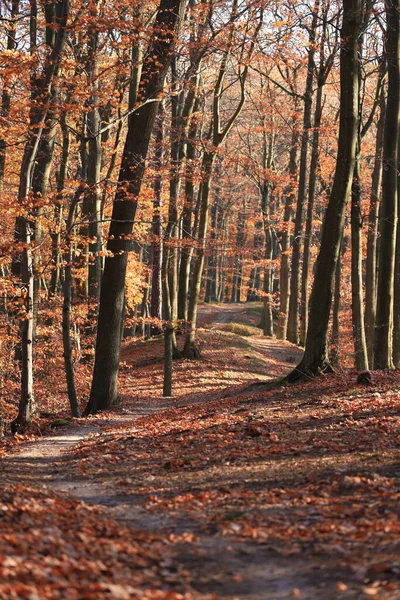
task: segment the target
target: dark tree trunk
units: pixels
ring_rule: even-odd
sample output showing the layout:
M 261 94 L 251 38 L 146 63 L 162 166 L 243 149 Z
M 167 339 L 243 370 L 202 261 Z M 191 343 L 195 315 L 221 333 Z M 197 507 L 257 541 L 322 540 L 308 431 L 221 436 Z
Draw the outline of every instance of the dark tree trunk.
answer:
M 387 28 L 386 39 L 386 52 L 388 79 L 388 90 L 384 132 L 383 149 L 382 198 L 380 214 L 380 239 L 375 338 L 374 365 L 376 369 L 393 369 L 393 326 L 395 262 L 397 215 L 397 162 L 399 119 L 399 94 L 400 90 L 399 51 L 400 44 L 399 39 L 400 34 L 399 25 L 400 16 L 399 7 L 399 0 L 387 0 L 386 7 Z
M 98 52 L 98 40 L 99 34 L 97 25 L 98 13 L 98 0 L 92 2 L 90 11 L 91 21 L 88 32 L 87 55 L 87 63 L 86 67 L 91 96 L 89 100 L 89 108 L 87 114 L 86 124 L 88 143 L 86 180 L 88 185 L 88 189 L 83 202 L 83 218 L 87 221 L 85 229 L 90 240 L 88 247 L 89 258 L 88 263 L 88 296 L 97 304 L 100 294 L 101 268 L 101 205 L 100 182 L 102 149 L 101 148 L 99 101 Z M 90 317 L 95 318 L 97 306 L 93 305 L 89 311 Z
M 318 75 L 318 84 L 316 98 L 314 118 L 314 128 L 312 142 L 311 159 L 309 177 L 307 213 L 306 218 L 304 241 L 302 272 L 301 294 L 300 317 L 300 331 L 299 344 L 304 347 L 308 328 L 309 308 L 309 289 L 310 266 L 314 209 L 316 190 L 317 175 L 319 156 L 319 149 L 320 129 L 322 117 L 322 104 L 323 88 L 326 78 L 324 65 L 321 65 Z
M 364 372 L 369 370 L 364 323 L 363 287 L 362 258 L 362 224 L 361 201 L 360 164 L 359 147 L 355 161 L 351 194 L 351 270 L 352 292 L 352 320 L 353 336 L 355 355 L 355 366 L 358 371 Z
M 70 148 L 70 133 L 66 121 L 66 113 L 64 112 L 61 118 L 62 142 L 62 149 L 60 167 L 57 179 L 57 190 L 58 194 L 57 201 L 54 208 L 54 218 L 56 225 L 55 231 L 51 232 L 52 246 L 52 270 L 49 288 L 49 296 L 55 296 L 60 284 L 61 264 L 61 254 L 60 250 L 61 238 L 61 231 L 63 216 L 63 196 L 65 181 L 67 177 Z
M 72 292 L 72 264 L 73 260 L 72 245 L 72 232 L 75 219 L 76 206 L 83 191 L 81 188 L 77 192 L 71 203 L 69 210 L 66 227 L 67 231 L 66 249 L 64 255 L 64 272 L 63 293 L 64 297 L 63 301 L 62 318 L 63 354 L 67 386 L 67 389 L 71 412 L 73 417 L 80 418 L 80 410 L 76 391 L 73 360 L 72 353 L 71 324 Z
M 277 335 L 279 339 L 286 340 L 289 303 L 290 275 L 290 234 L 295 190 L 297 174 L 297 163 L 298 141 L 299 134 L 296 122 L 294 123 L 292 137 L 289 164 L 289 174 L 291 179 L 290 188 L 286 195 L 283 221 L 284 227 L 281 236 L 280 244 L 281 248 L 281 258 L 279 282 L 279 297 L 280 295 Z
M 210 188 L 213 166 L 216 155 L 216 152 L 205 152 L 202 165 L 203 177 L 201 188 L 201 201 L 198 232 L 197 236 L 200 241 L 199 246 L 196 248 L 191 290 L 188 309 L 188 330 L 183 353 L 186 358 L 198 358 L 200 354 L 195 344 L 195 337 L 198 303 L 200 295 L 201 279 L 203 271 L 206 245 L 206 236 L 208 228 L 208 220 L 210 193 Z
M 339 362 L 340 334 L 340 311 L 341 289 L 341 257 L 339 256 L 336 267 L 333 304 L 332 315 L 332 327 L 330 349 L 330 359 L 332 365 L 337 365 Z M 343 240 L 343 248 L 346 246 Z
M 301 143 L 299 173 L 298 193 L 294 226 L 294 230 L 292 250 L 292 259 L 290 285 L 290 292 L 288 318 L 287 333 L 287 339 L 297 345 L 299 342 L 299 335 L 298 320 L 301 276 L 300 269 L 301 246 L 303 233 L 304 217 L 304 207 L 306 195 L 307 168 L 308 156 L 309 134 L 311 127 L 311 117 L 313 86 L 315 67 L 314 59 L 315 53 L 315 42 L 316 32 L 319 16 L 319 0 L 315 0 L 311 27 L 309 31 L 309 43 L 306 84 L 305 88 L 304 97 L 303 129 Z
M 367 349 L 370 368 L 374 367 L 374 336 L 376 312 L 377 257 L 378 235 L 378 220 L 380 201 L 380 191 L 382 175 L 382 157 L 384 125 L 385 121 L 386 99 L 384 86 L 381 91 L 380 104 L 380 114 L 377 126 L 376 137 L 374 165 L 372 175 L 370 200 L 368 220 L 367 247 L 365 286 L 365 322 Z
M 356 150 L 358 123 L 359 81 L 358 75 L 359 71 L 358 41 L 361 29 L 362 17 L 362 0 L 344 0 L 343 22 L 341 32 L 340 73 L 340 124 L 336 167 L 333 185 L 325 217 L 320 250 L 316 265 L 316 270 L 310 302 L 310 317 L 304 356 L 297 368 L 288 376 L 288 380 L 292 381 L 305 376 L 313 375 L 332 370 L 328 355 L 328 328 L 335 274 L 343 231 L 346 206 L 350 195 Z
M 165 350 L 164 363 L 164 370 L 163 393 L 163 397 L 170 397 L 172 394 L 173 363 L 173 334 L 174 330 L 172 324 L 167 324 L 164 331 L 164 346 Z
M 182 225 L 182 238 L 183 242 L 182 246 L 179 273 L 178 300 L 178 319 L 183 322 L 187 322 L 187 314 L 189 283 L 190 264 L 193 251 L 192 236 L 192 216 L 195 194 L 193 165 L 196 154 L 194 141 L 196 137 L 198 129 L 196 122 L 193 122 L 190 127 L 187 145 L 187 158 L 185 170 L 185 185 L 184 202 L 181 221 Z
M 7 51 L 13 51 L 16 47 L 17 18 L 19 13 L 20 0 L 12 0 L 10 15 L 9 26 L 7 32 Z M 0 116 L 5 123 L 7 122 L 7 118 L 11 107 L 11 96 L 7 80 L 3 78 L 3 87 L 1 99 Z M 0 193 L 3 189 L 7 148 L 6 140 L 0 138 Z
M 263 289 L 264 293 L 263 304 L 263 332 L 265 336 L 272 337 L 274 333 L 273 312 L 273 281 L 274 271 L 271 266 L 271 262 L 273 258 L 273 233 L 270 218 L 271 214 L 270 203 L 269 185 L 265 185 L 262 194 L 262 207 L 265 237 L 265 260 L 268 261 L 266 266 L 264 268 L 264 280 Z
M 400 367 L 400 226 L 397 227 L 396 244 L 396 256 L 395 279 L 394 302 L 394 317 L 393 340 L 393 361 L 396 368 Z M 397 187 L 397 195 L 398 215 L 400 212 L 400 135 L 399 133 L 398 146 L 398 164 Z
M 154 321 L 151 327 L 151 334 L 158 335 L 162 330 L 161 326 L 162 316 L 162 256 L 163 252 L 162 239 L 161 204 L 162 179 L 161 172 L 163 160 L 163 127 L 164 113 L 162 105 L 160 103 L 158 118 L 156 124 L 155 157 L 155 166 L 154 193 L 153 208 L 152 231 L 151 260 L 151 284 L 150 315 Z
M 265 260 L 268 262 L 264 268 L 264 274 L 263 289 L 264 293 L 263 302 L 263 312 L 262 319 L 263 331 L 265 336 L 272 337 L 274 333 L 273 312 L 273 288 L 274 270 L 271 266 L 271 262 L 274 254 L 274 241 L 271 218 L 271 199 L 270 195 L 271 187 L 268 181 L 264 181 L 261 191 L 261 205 L 265 238 Z M 264 126 L 263 135 L 263 166 L 264 170 L 270 170 L 272 166 L 273 162 L 275 138 L 275 134 L 272 130 L 267 144 L 266 134 Z
M 218 192 L 216 192 L 215 197 L 216 197 L 214 203 L 211 208 L 211 219 L 210 242 L 210 253 L 208 259 L 206 285 L 205 302 L 217 302 L 217 272 L 218 252 L 218 248 L 216 244 L 217 236 L 217 219 L 218 207 L 217 202 Z
M 11 425 L 16 430 L 30 422 L 34 406 L 33 383 L 33 269 L 31 245 L 31 229 L 29 216 L 23 216 L 16 219 L 15 229 L 17 241 L 22 242 L 24 248 L 22 252 L 20 273 L 24 292 L 26 316 L 22 324 L 21 341 L 21 395 L 17 417 Z M 49 55 L 42 75 L 36 82 L 38 95 L 41 99 L 40 105 L 30 113 L 30 129 L 21 166 L 18 196 L 19 203 L 23 204 L 30 193 L 35 162 L 49 107 L 53 81 L 58 71 L 66 38 L 67 23 L 69 15 L 69 0 L 64 0 L 60 9 L 57 36 L 53 49 Z M 31 39 L 31 43 L 35 46 L 36 40 Z M 35 21 L 35 16 L 31 13 L 31 19 Z
M 126 237 L 131 234 L 145 167 L 145 161 L 156 115 L 158 110 L 159 98 L 170 62 L 174 39 L 171 33 L 176 31 L 184 6 L 184 0 L 161 0 L 155 22 L 155 30 L 160 32 L 153 41 L 143 65 L 142 75 L 138 98 L 143 103 L 129 118 L 127 137 L 124 149 L 113 210 L 108 242 L 108 249 L 112 255 L 106 257 L 101 289 L 94 371 L 90 399 L 85 413 L 93 413 L 110 408 L 116 402 L 118 395 L 118 375 L 121 338 L 120 334 L 123 311 L 125 280 L 128 255 Z M 153 59 L 154 54 L 158 57 L 156 65 Z

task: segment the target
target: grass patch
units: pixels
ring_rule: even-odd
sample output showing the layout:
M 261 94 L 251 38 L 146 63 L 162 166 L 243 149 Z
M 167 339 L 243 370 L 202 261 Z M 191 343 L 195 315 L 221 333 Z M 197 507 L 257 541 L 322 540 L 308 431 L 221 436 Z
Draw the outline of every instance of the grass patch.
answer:
M 260 330 L 256 327 L 242 324 L 234 323 L 227 323 L 220 326 L 220 330 L 228 332 L 245 337 L 249 337 L 255 335 L 260 336 Z

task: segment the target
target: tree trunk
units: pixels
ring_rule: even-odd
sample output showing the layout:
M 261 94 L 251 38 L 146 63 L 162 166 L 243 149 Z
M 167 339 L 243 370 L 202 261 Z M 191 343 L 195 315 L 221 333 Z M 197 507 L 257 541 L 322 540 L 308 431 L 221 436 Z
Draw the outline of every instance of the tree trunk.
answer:
M 164 346 L 165 348 L 164 365 L 163 397 L 170 397 L 172 394 L 173 363 L 173 341 L 172 339 L 174 330 L 172 324 L 167 324 L 164 331 Z
M 118 184 L 114 202 L 108 242 L 108 249 L 112 255 L 106 257 L 101 287 L 94 371 L 90 399 L 85 412 L 94 414 L 100 410 L 108 409 L 116 402 L 118 395 L 118 373 L 121 338 L 120 334 L 122 317 L 127 259 L 126 239 L 131 234 L 136 211 L 137 201 L 140 191 L 145 168 L 145 160 L 165 78 L 170 63 L 174 37 L 171 33 L 176 31 L 185 4 L 184 0 L 161 0 L 155 22 L 155 28 L 160 32 L 153 41 L 143 65 L 141 82 L 138 97 L 143 104 L 130 116 L 126 141 L 121 164 Z M 152 58 L 157 55 L 157 64 Z
M 280 244 L 281 248 L 281 258 L 279 282 L 279 297 L 280 295 L 278 322 L 277 335 L 278 339 L 285 340 L 287 335 L 287 327 L 289 303 L 290 273 L 290 254 L 291 223 L 293 211 L 292 206 L 294 202 L 294 192 L 296 183 L 297 171 L 298 132 L 297 123 L 294 123 L 293 128 L 292 139 L 289 162 L 289 174 L 291 179 L 290 188 L 287 192 L 286 196 L 283 221 L 284 227 L 281 236 Z
M 376 369 L 393 369 L 393 330 L 394 284 L 396 240 L 397 214 L 397 158 L 398 146 L 400 77 L 399 58 L 400 35 L 399 22 L 400 18 L 399 5 L 399 0 L 388 0 L 386 4 L 387 27 L 386 48 L 388 80 L 388 90 L 383 145 L 382 201 L 380 215 L 380 240 L 375 339 L 374 364 Z
M 315 68 L 314 58 L 315 54 L 315 38 L 319 15 L 319 0 L 315 0 L 311 27 L 309 31 L 309 43 L 306 84 L 305 88 L 304 97 L 303 129 L 301 143 L 299 173 L 298 193 L 294 226 L 294 231 L 292 251 L 292 260 L 290 284 L 290 292 L 288 318 L 287 333 L 287 339 L 297 345 L 299 342 L 299 334 L 298 321 L 300 290 L 300 262 L 304 220 L 304 207 L 306 195 L 307 168 L 308 154 L 309 134 L 311 127 L 311 116 L 314 74 Z
M 83 202 L 83 218 L 87 221 L 85 229 L 90 240 L 88 247 L 88 297 L 96 302 L 90 309 L 89 314 L 93 319 L 96 314 L 97 302 L 100 295 L 101 267 L 101 203 L 100 184 L 102 152 L 100 130 L 101 121 L 99 111 L 98 45 L 99 32 L 97 27 L 98 11 L 98 0 L 91 4 L 90 13 L 91 21 L 88 31 L 87 54 L 87 74 L 90 91 L 89 108 L 86 123 L 88 143 L 87 164 L 87 178 L 88 189 Z
M 332 327 L 330 349 L 330 359 L 332 365 L 337 365 L 339 362 L 340 326 L 340 311 L 341 289 L 341 257 L 339 253 L 339 256 L 336 267 L 333 304 L 332 317 Z M 343 248 L 346 246 L 343 240 Z
M 188 327 L 183 354 L 187 358 L 198 358 L 200 355 L 199 351 L 195 344 L 195 337 L 198 303 L 200 295 L 201 280 L 203 271 L 206 243 L 206 236 L 208 228 L 208 224 L 210 193 L 210 187 L 212 174 L 212 170 L 216 155 L 216 152 L 205 152 L 202 165 L 203 177 L 201 188 L 201 201 L 198 232 L 197 237 L 199 241 L 199 245 L 195 251 L 195 258 L 191 290 L 188 309 Z
M 158 117 L 156 124 L 155 159 L 154 197 L 153 202 L 152 235 L 151 256 L 151 287 L 150 310 L 150 316 L 154 321 L 151 326 L 151 331 L 152 335 L 158 335 L 162 330 L 161 326 L 162 316 L 162 256 L 163 252 L 162 239 L 161 207 L 162 203 L 161 195 L 162 187 L 162 178 L 161 173 L 163 161 L 163 129 L 164 111 L 161 102 Z
M 18 414 L 12 425 L 13 429 L 23 428 L 30 422 L 34 406 L 33 383 L 33 269 L 31 245 L 31 229 L 29 216 L 27 214 L 16 219 L 15 231 L 17 241 L 23 244 L 23 248 L 21 260 L 21 277 L 25 300 L 26 317 L 22 323 L 21 340 L 21 395 Z M 69 14 L 69 0 L 63 0 L 59 15 L 59 23 L 56 41 L 52 50 L 47 59 L 42 76 L 36 82 L 38 95 L 41 99 L 40 105 L 30 113 L 30 129 L 21 166 L 18 195 L 18 201 L 22 206 L 28 197 L 31 190 L 33 172 L 41 138 L 49 108 L 53 80 L 57 74 L 66 37 L 66 31 Z
M 374 337 L 376 310 L 377 257 L 378 235 L 378 220 L 380 201 L 380 192 L 382 173 L 382 161 L 383 139 L 386 104 L 386 96 L 384 87 L 382 87 L 380 102 L 380 114 L 377 126 L 376 137 L 374 165 L 372 175 L 370 200 L 368 220 L 367 247 L 366 269 L 365 282 L 365 324 L 367 348 L 370 369 L 374 367 Z
M 63 196 L 65 181 L 67 177 L 70 148 L 70 133 L 66 121 L 66 115 L 65 111 L 61 117 L 62 143 L 62 149 L 59 173 L 57 179 L 57 189 L 58 195 L 54 210 L 55 231 L 51 232 L 52 246 L 52 270 L 49 288 L 49 296 L 54 296 L 56 293 L 60 284 L 61 262 L 60 250 L 61 238 L 61 231 L 63 215 Z
M 400 367 L 400 226 L 397 227 L 396 246 L 396 256 L 395 279 L 394 302 L 394 317 L 393 340 L 393 361 L 396 368 Z M 397 195 L 398 215 L 400 211 L 400 135 L 399 133 L 398 146 L 398 158 L 397 156 L 398 164 L 397 187 Z
M 300 328 L 299 345 L 304 346 L 308 327 L 309 309 L 309 283 L 313 222 L 313 218 L 316 188 L 317 174 L 319 155 L 319 146 L 320 130 L 322 115 L 322 97 L 323 87 L 325 79 L 320 71 L 319 75 L 314 118 L 314 126 L 309 177 L 309 187 L 304 242 L 302 272 L 301 297 L 300 314 Z
M 328 355 L 328 328 L 335 274 L 343 232 L 346 206 L 350 194 L 355 160 L 358 123 L 359 85 L 359 68 L 358 43 L 362 19 L 362 0 L 344 0 L 343 22 L 341 32 L 340 73 L 340 120 L 337 159 L 333 185 L 325 217 L 320 250 L 316 265 L 316 270 L 310 302 L 310 317 L 304 356 L 297 368 L 288 377 L 289 381 L 332 370 Z
M 358 140 L 358 149 L 355 161 L 351 194 L 351 270 L 352 292 L 352 320 L 353 336 L 355 355 L 355 366 L 358 371 L 364 372 L 369 370 L 364 323 L 363 289 L 362 256 L 362 226 L 361 203 L 360 162 L 360 149 L 359 145 L 362 140 Z
M 274 271 L 271 266 L 274 252 L 274 246 L 273 233 L 271 223 L 271 211 L 270 184 L 265 179 L 261 189 L 261 206 L 265 238 L 265 260 L 268 261 L 264 269 L 264 276 L 263 289 L 264 293 L 263 304 L 263 314 L 262 318 L 263 330 L 265 336 L 272 337 L 274 333 L 273 312 L 273 285 Z M 264 126 L 263 133 L 263 166 L 264 170 L 270 170 L 273 163 L 275 139 L 275 132 L 271 131 L 270 137 L 267 145 L 266 131 Z
M 18 18 L 19 10 L 20 0 L 12 0 L 10 15 L 9 26 L 7 32 L 7 51 L 13 51 L 16 47 L 17 16 Z M 1 99 L 0 117 L 6 124 L 11 105 L 11 95 L 8 87 L 8 83 L 5 78 L 3 81 L 3 89 Z M 0 192 L 3 191 L 5 168 L 7 149 L 7 144 L 5 139 L 0 139 Z
M 182 246 L 179 273 L 178 300 L 178 319 L 184 322 L 187 322 L 187 314 L 189 283 L 190 264 L 193 251 L 193 244 L 189 244 L 192 238 L 192 214 L 194 203 L 195 194 L 193 166 L 196 154 L 194 141 L 198 130 L 197 123 L 193 122 L 190 127 L 187 145 L 187 159 L 185 169 L 185 185 L 184 202 L 181 221 L 182 225 L 182 238 L 183 242 Z
M 262 193 L 262 208 L 265 237 L 265 260 L 269 262 L 264 268 L 264 282 L 263 289 L 264 293 L 263 304 L 263 331 L 265 336 L 272 337 L 274 333 L 273 312 L 273 276 L 274 272 L 271 266 L 271 262 L 273 258 L 273 234 L 270 219 L 270 215 L 271 211 L 270 206 L 270 201 L 269 186 L 265 184 Z
M 72 417 L 80 418 L 80 413 L 75 384 L 74 368 L 72 354 L 71 323 L 72 293 L 72 263 L 73 259 L 72 250 L 72 233 L 75 217 L 76 205 L 83 190 L 81 188 L 76 194 L 71 203 L 66 226 L 67 232 L 67 244 L 64 256 L 64 272 L 63 293 L 64 297 L 63 302 L 62 323 L 63 353 L 68 395 Z
M 206 285 L 205 302 L 216 302 L 217 274 L 218 248 L 216 244 L 217 236 L 217 219 L 218 209 L 217 200 L 218 194 L 216 191 L 214 203 L 211 208 L 211 219 L 210 242 L 210 253 L 208 259 L 207 272 Z

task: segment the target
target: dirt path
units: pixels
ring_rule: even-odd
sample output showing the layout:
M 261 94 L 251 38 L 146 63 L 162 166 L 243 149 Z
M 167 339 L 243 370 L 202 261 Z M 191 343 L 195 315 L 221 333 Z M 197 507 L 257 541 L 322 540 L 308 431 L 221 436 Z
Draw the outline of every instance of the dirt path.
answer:
M 19 451 L 2 460 L 2 474 L 8 481 L 38 487 L 44 486 L 59 493 L 72 495 L 82 501 L 104 507 L 108 514 L 124 525 L 178 539 L 171 547 L 172 559 L 190 571 L 192 587 L 202 593 L 215 593 L 218 598 L 248 600 L 288 600 L 292 598 L 335 600 L 338 596 L 337 584 L 345 568 L 340 556 L 325 557 L 323 567 L 315 557 L 299 553 L 286 555 L 278 552 L 268 541 L 252 540 L 241 541 L 222 535 L 220 529 L 190 516 L 188 510 L 148 510 L 146 494 L 142 491 L 146 486 L 160 492 L 160 497 L 166 500 L 190 493 L 207 493 L 216 486 L 222 490 L 244 484 L 250 491 L 263 480 L 282 482 L 286 477 L 292 487 L 296 487 L 298 472 L 291 473 L 291 463 L 272 461 L 264 466 L 252 465 L 210 468 L 203 472 L 189 469 L 190 473 L 168 472 L 168 460 L 163 474 L 159 475 L 153 464 L 157 459 L 162 462 L 167 456 L 169 433 L 162 436 L 155 434 L 157 453 L 140 456 L 142 445 L 140 436 L 135 440 L 143 420 L 153 417 L 156 421 L 169 421 L 171 408 L 177 411 L 199 407 L 203 414 L 195 419 L 207 417 L 216 411 L 215 398 L 221 396 L 224 379 L 218 380 L 219 391 L 214 392 L 213 383 L 196 383 L 191 391 L 177 394 L 173 400 L 162 399 L 157 389 L 150 396 L 141 392 L 134 396 L 129 394 L 132 376 L 129 369 L 122 373 L 122 388 L 125 393 L 124 401 L 118 413 L 107 415 L 107 421 L 87 420 L 26 445 Z M 271 371 L 264 379 L 287 373 L 300 351 L 291 345 L 254 336 L 239 339 L 243 354 L 240 358 L 246 366 L 252 361 L 253 368 L 243 380 L 247 382 L 260 366 L 271 363 Z M 243 306 L 237 305 L 226 308 L 207 306 L 202 311 L 203 325 L 209 323 L 213 331 L 233 320 L 241 320 Z M 211 360 L 191 371 L 192 366 L 185 362 L 180 367 L 192 380 L 199 370 L 202 378 L 214 368 L 221 343 L 217 343 Z M 125 439 L 135 443 L 127 464 L 113 463 L 117 452 L 112 449 L 114 437 L 125 452 Z M 340 588 L 340 599 L 359 600 L 360 585 Z M 148 380 L 157 381 L 161 367 L 158 363 L 142 369 Z M 144 354 L 136 348 L 135 356 L 129 345 L 122 354 L 128 364 Z M 229 372 L 237 385 L 234 368 L 240 371 L 240 365 L 233 365 L 233 355 L 228 355 Z M 102 455 L 91 456 L 91 442 L 101 448 Z M 262 419 L 272 419 L 278 407 L 272 406 Z M 235 445 L 247 445 L 241 434 L 235 434 Z M 79 449 L 87 447 L 83 455 L 90 458 L 86 468 Z M 252 424 L 246 425 L 251 436 L 259 434 Z M 176 430 L 175 436 L 179 447 L 180 431 Z M 225 358 L 216 366 L 219 371 L 224 364 Z M 260 419 L 260 410 L 255 409 L 255 418 Z M 254 351 L 258 356 L 246 359 Z M 240 414 L 242 410 L 239 405 L 235 412 Z M 196 386 L 203 388 L 195 394 Z M 126 448 L 129 456 L 129 443 Z
M 70 495 L 84 502 L 104 507 L 112 518 L 137 530 L 145 530 L 166 536 L 195 536 L 194 541 L 178 543 L 174 546 L 173 559 L 191 573 L 191 585 L 200 593 L 215 593 L 219 598 L 249 600 L 290 600 L 300 588 L 305 598 L 326 598 L 324 579 L 316 579 L 314 566 L 303 561 L 277 557 L 273 551 L 256 543 L 233 542 L 220 537 L 217 532 L 205 533 L 199 524 L 184 517 L 173 517 L 162 513 L 153 514 L 143 507 L 143 499 L 140 494 L 126 496 L 113 485 L 96 482 L 89 473 L 80 477 L 72 476 L 68 471 L 70 454 L 81 442 L 101 435 L 101 428 L 92 426 L 73 426 L 48 437 L 27 443 L 22 450 L 2 460 L 2 474 L 10 482 L 47 489 Z M 128 419 L 116 418 L 111 425 L 121 425 Z M 161 404 L 159 410 L 160 414 L 165 407 Z M 141 410 L 136 418 L 144 416 Z M 135 424 L 131 414 L 130 425 Z

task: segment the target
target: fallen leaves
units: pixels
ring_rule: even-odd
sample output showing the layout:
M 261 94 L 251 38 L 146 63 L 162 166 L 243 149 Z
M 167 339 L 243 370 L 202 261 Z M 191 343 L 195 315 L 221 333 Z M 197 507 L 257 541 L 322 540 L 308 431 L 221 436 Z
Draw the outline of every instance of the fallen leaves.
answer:
M 2 502 L 0 509 L 0 598 L 6 600 L 25 599 L 96 600 L 100 598 L 151 600 L 190 600 L 201 596 L 191 590 L 185 574 L 174 569 L 170 573 L 163 558 L 169 541 L 144 532 L 132 532 L 109 518 L 100 510 L 71 499 L 21 486 L 1 488 Z

